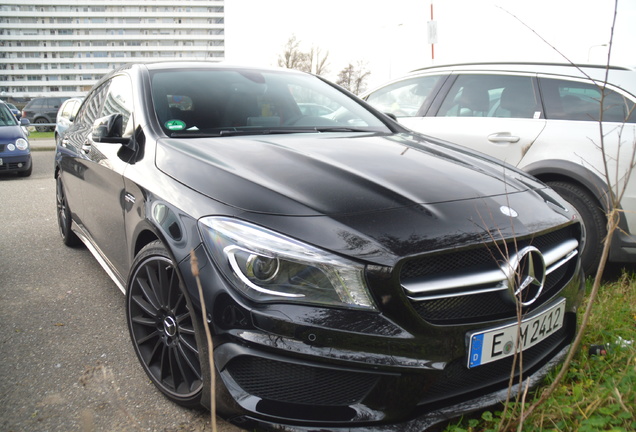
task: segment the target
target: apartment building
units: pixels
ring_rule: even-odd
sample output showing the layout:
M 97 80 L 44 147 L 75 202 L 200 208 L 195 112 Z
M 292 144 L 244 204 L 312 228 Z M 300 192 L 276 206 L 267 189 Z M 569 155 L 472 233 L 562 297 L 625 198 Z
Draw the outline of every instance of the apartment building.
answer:
M 64 96 L 68 97 L 84 95 L 105 73 L 125 63 L 175 59 L 221 61 L 225 58 L 224 11 L 224 0 L 4 0 L 0 5 L 0 98 L 7 101 L 23 102 L 31 98 L 41 96 Z

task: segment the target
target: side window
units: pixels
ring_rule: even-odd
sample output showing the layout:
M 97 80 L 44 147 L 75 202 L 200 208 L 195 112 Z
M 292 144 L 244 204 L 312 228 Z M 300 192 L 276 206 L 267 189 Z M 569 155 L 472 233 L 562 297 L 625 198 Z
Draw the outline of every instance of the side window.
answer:
M 534 88 L 531 77 L 504 75 L 461 74 L 457 77 L 441 106 L 437 116 L 458 117 L 489 117 L 512 118 L 540 118 L 542 114 Z
M 376 91 L 368 95 L 366 99 L 368 103 L 380 111 L 393 114 L 398 117 L 411 117 L 416 116 L 423 104 L 433 96 L 431 93 L 438 83 L 442 76 L 438 75 L 430 76 L 407 79 L 390 85 Z
M 598 121 L 601 113 L 601 99 L 603 103 L 603 120 L 610 122 L 623 122 L 636 123 L 636 117 L 634 110 L 634 102 L 611 90 L 600 87 L 590 83 L 554 79 L 540 78 L 540 85 L 546 110 L 546 117 L 550 119 L 582 121 Z M 604 97 L 601 96 L 604 90 Z
M 59 109 L 60 103 L 60 99 L 56 98 L 48 98 L 50 99 L 45 99 L 43 103 L 43 107 L 48 111 Z
M 89 94 L 81 109 L 76 116 L 75 123 L 81 125 L 85 128 L 90 128 L 95 120 L 100 116 L 104 98 L 109 87 L 109 83 L 104 83 Z
M 113 114 L 122 114 L 123 119 L 122 124 L 123 136 L 131 136 L 133 132 L 133 120 L 132 116 L 133 108 L 133 98 L 132 85 L 129 78 L 123 74 L 115 77 L 110 81 L 110 85 L 100 117 L 107 116 Z

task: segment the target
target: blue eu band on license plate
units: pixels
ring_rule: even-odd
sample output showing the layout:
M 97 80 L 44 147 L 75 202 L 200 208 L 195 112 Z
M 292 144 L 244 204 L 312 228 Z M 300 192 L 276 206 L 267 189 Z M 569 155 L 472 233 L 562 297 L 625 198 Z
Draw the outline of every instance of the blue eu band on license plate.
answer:
M 563 326 L 565 310 L 565 299 L 561 299 L 557 304 L 538 314 L 522 320 L 520 324 L 516 322 L 505 326 L 469 334 L 468 361 L 468 367 L 471 368 L 502 359 L 514 355 L 516 345 L 522 351 L 537 344 L 556 332 Z

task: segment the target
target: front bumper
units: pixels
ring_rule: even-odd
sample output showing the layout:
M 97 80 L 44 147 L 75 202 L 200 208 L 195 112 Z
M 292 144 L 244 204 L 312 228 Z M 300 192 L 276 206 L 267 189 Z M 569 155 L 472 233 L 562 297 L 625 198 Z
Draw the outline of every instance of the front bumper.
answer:
M 0 159 L 2 160 L 2 164 L 0 164 L 0 173 L 20 172 L 30 170 L 32 163 L 32 159 L 30 154 L 23 155 L 7 156 L 6 153 L 0 153 Z
M 267 305 L 252 304 L 238 295 L 219 274 L 201 246 L 197 251 L 204 291 L 212 294 L 206 297 L 208 316 L 215 337 L 214 361 L 218 375 L 216 392 L 217 410 L 223 417 L 244 428 L 309 431 L 326 428 L 330 430 L 421 430 L 427 426 L 464 413 L 486 408 L 503 400 L 508 391 L 514 356 L 471 369 L 467 368 L 466 334 L 471 331 L 504 324 L 510 320 L 486 323 L 430 325 L 422 322 L 417 312 L 404 309 L 401 317 L 389 311 L 383 313 L 277 304 Z M 535 385 L 561 360 L 576 332 L 576 307 L 585 286 L 577 264 L 574 277 L 544 307 L 549 306 L 563 296 L 568 300 L 563 327 L 545 340 L 523 352 L 523 379 Z M 194 299 L 196 283 L 191 277 L 187 260 L 182 265 L 182 273 Z
M 467 369 L 463 358 L 447 363 L 443 369 L 407 368 L 401 366 L 363 367 L 355 363 L 337 363 L 318 356 L 313 359 L 304 359 L 276 354 L 231 343 L 220 345 L 215 351 L 215 362 L 229 398 L 246 411 L 229 420 L 245 428 L 245 421 L 274 425 L 287 425 L 284 430 L 309 430 L 313 427 L 350 429 L 354 426 L 363 429 L 376 428 L 383 431 L 389 425 L 417 425 L 430 424 L 471 411 L 484 408 L 504 400 L 513 366 L 513 357 L 472 369 Z M 536 385 L 562 357 L 574 332 L 575 316 L 569 316 L 565 328 L 540 344 L 523 352 L 524 380 L 530 379 L 531 385 Z M 293 353 L 293 345 L 280 337 L 277 342 L 281 348 L 287 347 Z
M 306 432 L 326 430 L 348 432 L 360 431 L 389 432 L 420 432 L 435 425 L 506 401 L 513 398 L 527 388 L 533 388 L 540 384 L 553 369 L 564 360 L 571 345 L 566 345 L 561 349 L 546 363 L 531 374 L 526 376 L 522 383 L 516 382 L 508 391 L 508 387 L 488 392 L 444 406 L 426 411 L 420 410 L 421 415 L 398 423 L 381 423 L 335 424 L 323 423 L 310 426 L 298 424 L 294 425 L 290 424 L 283 425 L 279 422 L 255 417 L 248 415 L 243 415 L 231 418 L 231 422 L 248 430 L 272 430 L 294 432 Z

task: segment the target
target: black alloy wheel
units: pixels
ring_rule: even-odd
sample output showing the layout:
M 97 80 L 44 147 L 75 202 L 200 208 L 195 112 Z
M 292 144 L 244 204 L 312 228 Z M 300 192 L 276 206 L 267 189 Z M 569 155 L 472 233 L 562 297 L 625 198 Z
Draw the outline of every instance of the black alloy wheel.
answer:
M 127 320 L 132 341 L 138 357 L 150 379 L 169 399 L 181 405 L 193 407 L 201 404 L 202 389 L 205 381 L 201 366 L 202 350 L 199 349 L 196 332 L 200 326 L 194 321 L 197 315 L 192 312 L 178 273 L 166 249 L 161 242 L 155 241 L 144 247 L 135 258 L 127 288 Z
M 59 230 L 63 243 L 67 246 L 78 246 L 81 242 L 79 238 L 71 229 L 71 213 L 66 198 L 62 181 L 59 174 L 56 179 L 56 194 L 57 218 Z

